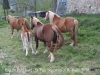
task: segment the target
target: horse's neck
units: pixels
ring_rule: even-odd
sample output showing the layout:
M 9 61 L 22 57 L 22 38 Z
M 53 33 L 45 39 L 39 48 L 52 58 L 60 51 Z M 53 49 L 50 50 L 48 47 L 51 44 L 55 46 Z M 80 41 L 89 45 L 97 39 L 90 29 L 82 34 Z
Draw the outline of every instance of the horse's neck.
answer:
M 55 14 L 52 22 L 53 22 L 55 25 L 57 21 L 58 23 L 61 18 L 60 16 L 56 15 Z
M 11 23 L 17 21 L 15 20 L 19 20 L 13 17 L 10 19 L 10 21 Z
M 27 31 L 28 30 L 25 24 L 24 26 L 23 24 L 22 29 L 23 31 Z
M 37 26 L 42 26 L 43 24 L 41 22 L 37 22 Z

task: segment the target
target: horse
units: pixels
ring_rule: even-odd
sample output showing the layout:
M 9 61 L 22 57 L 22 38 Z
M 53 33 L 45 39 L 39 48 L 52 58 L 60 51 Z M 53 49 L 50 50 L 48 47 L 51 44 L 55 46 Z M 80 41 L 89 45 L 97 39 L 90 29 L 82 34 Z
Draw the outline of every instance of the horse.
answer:
M 23 23 L 22 24 L 22 28 L 21 37 L 23 44 L 23 51 L 26 50 L 26 57 L 28 54 L 28 43 L 30 43 L 30 46 L 32 50 L 32 54 L 36 54 L 35 53 L 33 49 L 32 39 L 33 37 L 32 38 L 32 33 L 30 29 L 27 29 L 26 25 Z
M 48 46 L 48 48 L 50 52 L 49 56 L 48 57 L 50 58 L 50 62 L 54 62 L 55 60 L 54 54 L 53 53 L 59 49 L 61 48 L 64 43 L 64 38 L 62 34 L 56 25 L 50 24 L 43 24 L 40 20 L 35 17 L 32 17 L 31 15 L 30 21 L 31 25 L 31 29 L 35 28 L 34 29 L 34 33 L 36 45 L 36 55 L 38 52 L 38 42 L 39 40 L 43 42 L 45 47 Z M 44 53 L 48 52 L 47 51 L 47 49 L 45 49 Z
M 52 23 L 55 24 L 59 29 L 62 33 L 68 32 L 70 36 L 71 40 L 72 38 L 72 43 L 69 45 L 73 46 L 77 46 L 78 44 L 77 43 L 78 29 L 78 22 L 75 18 L 71 17 L 63 18 L 58 15 L 55 13 L 51 11 L 47 11 L 46 13 L 45 20 L 49 20 L 51 24 Z
M 24 18 L 16 18 L 10 15 L 7 15 L 6 19 L 8 23 L 9 25 L 10 23 L 11 31 L 12 31 L 11 34 L 12 34 L 11 38 L 13 38 L 13 33 L 15 28 L 17 30 L 17 34 L 18 32 L 21 28 L 22 27 L 22 23 L 27 23 L 25 24 L 29 30 L 30 28 L 30 27 L 28 23 L 28 20 Z M 17 35 L 17 37 L 18 37 L 18 36 Z

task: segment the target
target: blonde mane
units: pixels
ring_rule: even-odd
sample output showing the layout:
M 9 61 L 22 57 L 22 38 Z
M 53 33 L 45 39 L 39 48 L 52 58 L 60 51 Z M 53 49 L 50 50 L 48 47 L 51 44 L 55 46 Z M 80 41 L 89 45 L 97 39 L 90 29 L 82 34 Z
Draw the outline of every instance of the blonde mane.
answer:
M 53 22 L 54 15 L 59 16 L 57 17 L 61 17 L 55 13 L 51 11 L 48 11 L 46 15 L 49 14 L 49 17 L 50 23 L 54 23 Z
M 43 24 L 40 20 L 35 17 L 33 17 L 33 21 L 36 26 L 38 21 L 39 22 L 42 24 Z
M 14 16 L 9 15 L 8 14 L 7 19 L 9 19 L 10 23 L 11 23 L 17 18 L 12 17 Z

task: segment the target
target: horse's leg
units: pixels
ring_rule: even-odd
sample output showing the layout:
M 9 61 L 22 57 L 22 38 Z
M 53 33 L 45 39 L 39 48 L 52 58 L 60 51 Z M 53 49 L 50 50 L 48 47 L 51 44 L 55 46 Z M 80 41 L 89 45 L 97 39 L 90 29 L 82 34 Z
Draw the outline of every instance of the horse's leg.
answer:
M 17 28 L 17 37 L 19 37 L 19 30 Z
M 55 58 L 53 53 L 53 49 L 51 43 L 49 41 L 47 44 L 49 48 L 50 52 L 49 56 L 48 57 L 50 58 L 50 62 L 54 62 Z
M 44 53 L 47 53 L 48 52 L 46 42 L 44 42 L 44 45 L 45 49 Z
M 50 62 L 54 62 L 55 58 L 53 52 L 50 52 L 50 56 L 51 56 Z
M 38 48 L 38 39 L 39 38 L 35 37 L 36 47 L 36 53 L 34 54 L 38 54 L 39 53 Z
M 27 57 L 28 54 L 28 42 L 25 37 L 24 41 L 25 43 L 26 55 Z
M 22 38 L 23 46 L 23 52 L 26 48 L 25 47 L 25 43 L 23 39 Z
M 70 36 L 72 40 L 72 43 L 69 45 L 73 46 L 74 44 L 73 32 L 71 31 L 69 31 Z
M 11 38 L 13 38 L 14 34 L 13 36 L 14 29 L 15 28 L 11 27 L 11 32 L 12 30 L 11 34 L 12 34 Z
M 33 47 L 32 36 L 30 39 L 30 46 L 32 50 L 32 54 L 36 54 L 35 53 L 33 49 Z
M 33 49 L 32 38 L 31 36 L 30 41 L 30 46 L 32 50 L 32 54 L 36 54 L 35 53 Z
M 25 49 L 25 44 L 24 40 L 22 36 L 22 35 L 21 33 L 21 37 L 23 45 L 23 52 Z

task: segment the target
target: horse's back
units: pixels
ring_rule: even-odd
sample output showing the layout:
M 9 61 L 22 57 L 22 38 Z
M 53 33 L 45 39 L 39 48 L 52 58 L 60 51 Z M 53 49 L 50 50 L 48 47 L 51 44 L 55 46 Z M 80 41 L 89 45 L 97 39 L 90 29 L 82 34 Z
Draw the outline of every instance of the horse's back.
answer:
M 41 36 L 43 36 L 42 32 L 43 28 L 43 26 L 36 26 L 34 29 L 34 36 L 40 40 L 43 41 L 43 37 Z
M 31 29 L 28 23 L 28 20 L 25 18 L 19 18 L 18 20 L 18 24 L 19 24 L 21 28 L 22 24 L 25 24 L 27 28 L 27 29 Z
M 43 36 L 46 41 L 48 41 L 53 40 L 54 34 L 52 27 L 52 25 L 51 24 L 48 24 L 44 25 L 42 33 L 43 33 Z
M 66 18 L 65 19 L 65 25 L 69 27 L 68 28 L 74 27 L 75 25 L 75 21 L 77 21 L 77 26 L 78 24 L 78 23 L 77 19 L 76 19 L 72 17 L 68 17 Z

